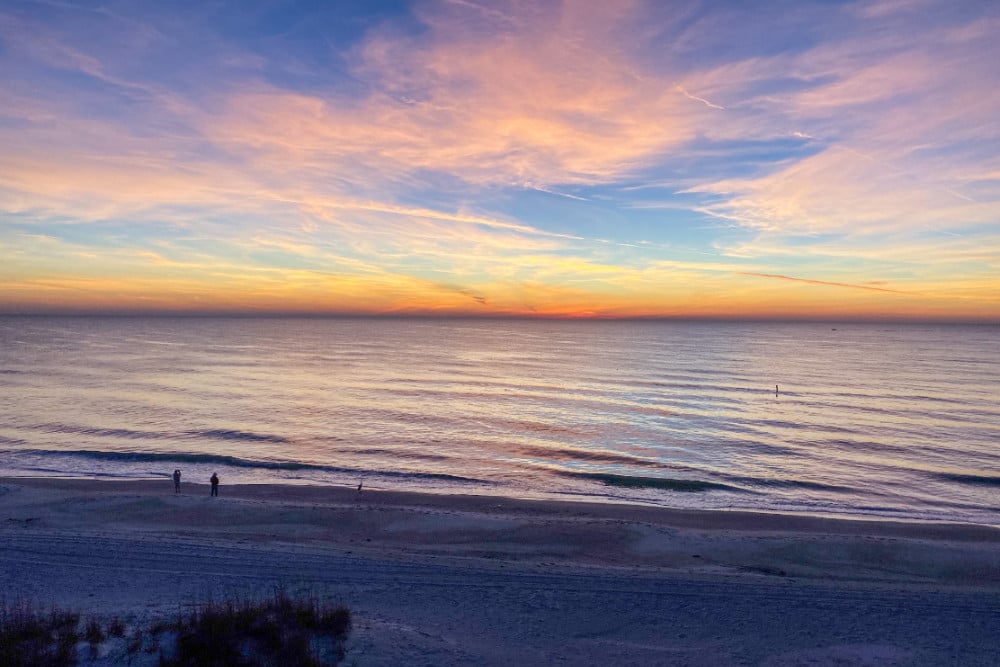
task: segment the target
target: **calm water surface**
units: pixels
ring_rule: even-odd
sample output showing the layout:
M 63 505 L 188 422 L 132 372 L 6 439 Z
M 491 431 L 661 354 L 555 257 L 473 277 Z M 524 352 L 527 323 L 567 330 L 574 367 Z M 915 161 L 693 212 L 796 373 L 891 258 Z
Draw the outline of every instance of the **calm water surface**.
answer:
M 344 484 L 427 491 L 645 502 L 680 507 L 729 508 L 1000 523 L 1000 329 L 994 326 L 660 322 L 583 322 L 351 319 L 142 318 L 0 317 L 0 473 L 165 478 L 178 466 L 189 480 L 205 481 L 216 470 L 225 483 L 279 481 Z

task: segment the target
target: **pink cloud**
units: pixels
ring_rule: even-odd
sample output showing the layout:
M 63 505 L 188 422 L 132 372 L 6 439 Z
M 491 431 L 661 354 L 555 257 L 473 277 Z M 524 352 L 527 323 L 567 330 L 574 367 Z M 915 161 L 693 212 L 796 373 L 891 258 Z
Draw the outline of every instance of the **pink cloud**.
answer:
M 451 173 L 471 182 L 499 185 L 597 183 L 625 175 L 693 137 L 705 108 L 691 105 L 666 78 L 636 74 L 635 64 L 617 40 L 620 32 L 637 18 L 632 3 L 570 3 L 547 10 L 534 9 L 530 21 L 522 14 L 506 23 L 482 22 L 475 11 L 460 3 L 444 11 L 423 13 L 429 34 L 409 38 L 393 33 L 374 33 L 356 53 L 356 72 L 375 92 L 360 100 L 308 96 L 264 88 L 234 96 L 221 115 L 207 120 L 206 135 L 233 148 L 273 153 L 276 159 L 356 160 L 392 172 L 426 169 Z

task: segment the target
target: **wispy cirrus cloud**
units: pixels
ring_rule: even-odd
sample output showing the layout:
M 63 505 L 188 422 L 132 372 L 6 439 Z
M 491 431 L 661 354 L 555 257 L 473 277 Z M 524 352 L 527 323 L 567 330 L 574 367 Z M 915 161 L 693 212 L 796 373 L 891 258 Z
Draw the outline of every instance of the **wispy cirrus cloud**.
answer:
M 771 111 L 769 120 L 785 119 L 802 136 L 823 137 L 816 153 L 746 178 L 708 181 L 689 189 L 716 197 L 704 210 L 755 229 L 795 232 L 835 231 L 852 236 L 931 225 L 944 229 L 996 223 L 1000 192 L 990 184 L 981 184 L 972 193 L 961 166 L 994 162 L 985 146 L 1000 147 L 1000 130 L 994 113 L 1000 108 L 999 80 L 987 54 L 998 55 L 989 30 L 974 29 L 978 25 L 995 25 L 995 17 L 977 18 L 957 30 L 953 26 L 939 27 L 919 23 L 920 15 L 908 14 L 911 22 L 902 24 L 921 32 L 921 41 L 903 40 L 900 32 L 874 36 L 863 32 L 832 44 L 824 44 L 794 56 L 782 56 L 780 65 L 804 80 L 818 83 L 780 94 L 752 95 L 744 104 Z M 760 81 L 776 63 L 762 63 L 763 71 L 753 75 Z M 894 5 L 876 13 L 893 13 L 905 5 Z M 929 3 L 914 3 L 916 9 Z
M 618 33 L 639 20 L 637 3 L 579 3 L 540 5 L 515 21 L 485 24 L 461 2 L 451 10 L 421 13 L 428 31 L 411 37 L 389 29 L 371 33 L 353 56 L 355 76 L 367 84 L 364 95 L 350 99 L 297 94 L 272 88 L 231 98 L 225 110 L 204 128 L 208 137 L 235 150 L 278 161 L 315 158 L 328 165 L 345 158 L 388 174 L 426 170 L 449 173 L 475 185 L 549 187 L 555 184 L 601 184 L 636 169 L 694 136 L 704 109 L 693 108 L 659 76 L 635 74 L 628 49 L 614 41 Z

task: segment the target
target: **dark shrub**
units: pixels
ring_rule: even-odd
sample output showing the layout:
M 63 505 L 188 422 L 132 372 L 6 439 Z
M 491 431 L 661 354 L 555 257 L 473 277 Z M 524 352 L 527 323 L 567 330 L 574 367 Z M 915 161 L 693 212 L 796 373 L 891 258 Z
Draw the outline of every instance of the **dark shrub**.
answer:
M 115 617 L 108 623 L 107 630 L 107 634 L 109 637 L 120 638 L 124 637 L 125 633 L 125 626 L 119 617 Z
M 52 609 L 47 615 L 26 604 L 0 607 L 0 665 L 7 667 L 61 667 L 75 665 L 77 661 L 76 644 L 78 640 L 79 614 Z
M 270 600 L 216 603 L 205 605 L 178 620 L 169 630 L 177 633 L 175 649 L 169 656 L 162 652 L 160 662 L 163 667 L 212 667 L 216 666 L 253 667 L 261 666 L 318 667 L 337 664 L 344 656 L 343 643 L 350 632 L 350 612 L 346 608 L 320 604 L 315 600 L 296 600 L 279 591 Z

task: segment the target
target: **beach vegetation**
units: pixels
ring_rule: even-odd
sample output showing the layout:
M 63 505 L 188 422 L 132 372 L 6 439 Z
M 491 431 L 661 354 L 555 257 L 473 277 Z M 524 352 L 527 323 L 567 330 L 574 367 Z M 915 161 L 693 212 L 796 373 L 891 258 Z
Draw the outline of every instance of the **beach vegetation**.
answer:
M 290 665 L 305 667 L 336 665 L 344 658 L 344 643 L 351 629 L 351 618 L 348 608 L 324 604 L 314 599 L 295 599 L 280 591 L 271 598 L 261 601 L 230 601 L 206 604 L 181 617 L 168 629 L 175 634 L 173 652 L 162 651 L 160 664 L 164 667 L 185 667 L 217 665 L 251 666 Z
M 38 609 L 27 603 L 0 606 L 0 664 L 9 667 L 63 667 L 77 664 L 77 644 L 79 640 L 78 632 L 80 617 L 78 613 L 53 609 L 47 612 Z
M 127 638 L 125 645 L 125 650 L 127 658 L 127 665 L 131 665 L 134 658 L 135 658 L 142 648 L 144 643 L 144 634 L 141 628 L 135 628 Z
M 107 636 L 114 638 L 121 638 L 125 636 L 126 628 L 124 623 L 120 618 L 116 616 L 109 621 L 107 627 Z
M 345 644 L 351 629 L 350 609 L 312 599 L 294 598 L 278 590 L 272 597 L 261 600 L 229 600 L 198 605 L 189 612 L 171 620 L 160 619 L 149 624 L 128 629 L 118 616 L 104 624 L 97 618 L 82 619 L 79 613 L 55 609 L 44 611 L 26 603 L 0 606 L 0 665 L 7 667 L 68 667 L 80 664 L 78 646 L 87 646 L 90 662 L 101 657 L 102 664 L 157 664 L 161 667 L 269 667 L 273 666 L 320 667 L 339 664 L 345 658 Z
M 108 637 L 101 625 L 100 621 L 95 618 L 91 618 L 86 622 L 84 630 L 84 637 L 88 644 L 90 657 L 92 661 L 98 656 L 101 644 Z

